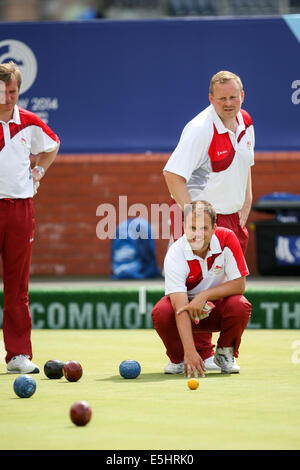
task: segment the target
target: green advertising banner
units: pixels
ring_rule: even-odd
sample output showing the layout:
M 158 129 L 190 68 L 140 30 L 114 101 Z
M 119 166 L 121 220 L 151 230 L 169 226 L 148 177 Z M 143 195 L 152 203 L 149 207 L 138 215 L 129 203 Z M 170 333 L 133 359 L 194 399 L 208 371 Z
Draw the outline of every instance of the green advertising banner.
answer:
M 120 288 L 81 290 L 30 290 L 30 309 L 34 329 L 149 329 L 153 328 L 151 313 L 155 303 L 165 294 L 161 288 L 141 288 L 119 289 Z M 250 289 L 246 290 L 245 295 L 252 304 L 252 315 L 247 328 L 258 329 L 300 329 L 300 289 Z M 0 292 L 0 324 L 2 327 L 3 309 L 3 292 Z

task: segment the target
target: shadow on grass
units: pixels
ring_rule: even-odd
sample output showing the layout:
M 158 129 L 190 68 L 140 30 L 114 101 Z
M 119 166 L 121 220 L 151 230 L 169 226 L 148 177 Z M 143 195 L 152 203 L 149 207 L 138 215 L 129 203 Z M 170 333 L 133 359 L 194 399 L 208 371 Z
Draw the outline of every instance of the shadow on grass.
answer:
M 182 379 L 187 380 L 187 377 L 185 377 L 181 374 L 177 374 L 175 375 L 171 374 L 157 373 L 143 373 L 135 379 L 125 379 L 119 375 L 115 375 L 108 377 L 100 379 L 96 379 L 96 381 L 105 382 L 113 382 L 120 383 L 125 381 L 128 382 L 132 381 L 147 382 L 153 382 L 166 381 Z M 199 380 L 204 380 L 208 378 L 219 378 L 230 377 L 230 374 L 223 374 L 219 372 L 210 372 L 205 375 L 205 378 L 199 377 Z

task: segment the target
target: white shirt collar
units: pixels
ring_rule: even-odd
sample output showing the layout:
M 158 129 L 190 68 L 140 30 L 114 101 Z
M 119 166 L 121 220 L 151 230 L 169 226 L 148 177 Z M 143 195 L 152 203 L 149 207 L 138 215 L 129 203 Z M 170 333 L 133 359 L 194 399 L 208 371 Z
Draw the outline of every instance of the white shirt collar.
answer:
M 218 133 L 221 134 L 229 132 L 233 132 L 224 126 L 224 125 L 221 119 L 218 115 L 213 105 L 211 103 L 210 107 L 211 109 L 212 119 L 216 127 Z M 245 130 L 245 126 L 243 118 L 241 112 L 239 111 L 237 115 L 237 119 L 238 125 L 237 134 L 238 134 L 244 130 Z
M 14 108 L 13 116 L 11 120 L 8 122 L 13 122 L 17 124 L 21 124 L 20 117 L 19 109 L 17 105 L 15 105 Z
M 242 114 L 239 110 L 239 113 L 237 115 L 238 129 L 238 133 L 239 133 L 245 130 L 245 125 Z
M 220 134 L 227 133 L 228 131 L 228 130 L 224 125 L 221 119 L 218 115 L 213 105 L 212 104 L 210 105 L 212 117 L 213 122 L 215 125 L 218 133 Z

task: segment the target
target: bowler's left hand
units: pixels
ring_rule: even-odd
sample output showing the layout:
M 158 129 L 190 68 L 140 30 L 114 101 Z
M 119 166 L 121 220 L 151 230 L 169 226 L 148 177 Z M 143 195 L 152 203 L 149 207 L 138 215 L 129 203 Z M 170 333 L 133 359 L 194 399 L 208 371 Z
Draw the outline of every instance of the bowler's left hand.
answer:
M 202 316 L 203 318 L 203 309 L 205 305 L 206 301 L 206 299 L 201 298 L 203 297 L 196 296 L 193 300 L 186 305 L 180 308 L 176 313 L 178 315 L 185 311 L 188 313 L 192 321 L 197 324 L 201 319 Z M 207 315 L 206 313 L 204 319 Z

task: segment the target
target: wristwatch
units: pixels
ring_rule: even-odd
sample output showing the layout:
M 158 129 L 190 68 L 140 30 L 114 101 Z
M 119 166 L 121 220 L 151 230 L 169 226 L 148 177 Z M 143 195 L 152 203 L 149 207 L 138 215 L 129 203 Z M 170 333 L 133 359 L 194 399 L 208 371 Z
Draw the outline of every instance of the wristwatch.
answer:
M 38 170 L 41 174 L 41 176 L 43 176 L 45 172 L 45 169 L 41 166 L 35 166 L 34 169 Z

